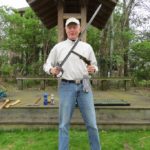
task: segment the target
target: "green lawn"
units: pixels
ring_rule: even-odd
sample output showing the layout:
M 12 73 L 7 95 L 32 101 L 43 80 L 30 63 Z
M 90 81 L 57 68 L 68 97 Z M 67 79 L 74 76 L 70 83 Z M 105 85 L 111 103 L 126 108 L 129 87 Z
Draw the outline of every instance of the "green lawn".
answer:
M 13 131 L 0 131 L 0 150 L 57 150 L 58 148 L 58 132 L 57 130 L 51 131 L 53 130 L 15 130 Z M 104 131 L 102 130 L 100 135 L 102 147 L 102 150 L 149 150 L 150 148 L 150 130 L 144 131 L 145 130 L 124 131 Z M 70 150 L 90 150 L 88 142 L 87 134 L 85 131 L 81 130 L 71 130 L 70 133 Z

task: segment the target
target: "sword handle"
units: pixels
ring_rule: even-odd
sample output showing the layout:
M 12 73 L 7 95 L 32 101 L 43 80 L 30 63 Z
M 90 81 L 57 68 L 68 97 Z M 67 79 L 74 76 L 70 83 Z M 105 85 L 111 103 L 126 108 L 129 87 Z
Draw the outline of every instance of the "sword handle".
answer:
M 63 77 L 62 76 L 64 72 L 64 71 L 61 67 L 57 66 L 56 66 L 59 71 L 59 74 L 56 75 L 57 78 Z

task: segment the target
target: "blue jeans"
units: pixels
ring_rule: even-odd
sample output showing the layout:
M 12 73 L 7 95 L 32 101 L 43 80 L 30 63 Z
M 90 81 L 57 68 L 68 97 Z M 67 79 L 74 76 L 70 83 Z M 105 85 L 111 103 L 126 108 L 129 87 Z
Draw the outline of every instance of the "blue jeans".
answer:
M 63 82 L 60 83 L 59 90 L 60 103 L 59 106 L 59 150 L 69 150 L 69 137 L 68 132 L 70 125 L 70 121 L 75 107 L 76 101 L 77 101 L 79 108 L 87 128 L 88 132 L 89 139 L 90 143 L 91 150 L 101 150 L 98 130 L 96 123 L 95 108 L 94 109 L 93 96 L 92 91 L 86 93 L 83 91 L 83 87 L 82 83 L 80 84 L 70 83 L 61 81 Z

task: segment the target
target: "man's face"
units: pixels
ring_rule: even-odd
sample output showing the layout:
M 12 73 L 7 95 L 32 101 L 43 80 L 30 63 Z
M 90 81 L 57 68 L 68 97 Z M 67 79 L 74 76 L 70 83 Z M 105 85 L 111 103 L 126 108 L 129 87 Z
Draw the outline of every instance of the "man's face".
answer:
M 80 31 L 80 25 L 74 24 L 76 23 L 70 23 L 69 25 L 65 27 L 66 32 L 68 39 L 72 40 L 76 40 L 78 38 Z

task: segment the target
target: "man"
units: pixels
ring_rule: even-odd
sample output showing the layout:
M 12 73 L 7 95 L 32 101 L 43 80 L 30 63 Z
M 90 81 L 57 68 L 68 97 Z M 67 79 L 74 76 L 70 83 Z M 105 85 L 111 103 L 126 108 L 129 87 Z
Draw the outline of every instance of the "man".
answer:
M 84 89 L 83 77 L 98 71 L 97 63 L 96 60 L 92 47 L 88 44 L 84 42 L 80 41 L 79 42 L 76 46 L 73 51 L 74 51 L 87 58 L 87 59 L 91 61 L 91 65 L 86 65 L 85 62 L 76 55 L 72 53 L 71 54 L 66 61 L 62 67 L 63 71 L 61 82 L 59 86 L 59 95 L 60 99 L 59 110 L 59 150 L 68 150 L 69 148 L 69 140 L 68 131 L 70 126 L 70 122 L 75 106 L 76 102 L 77 102 L 81 113 L 87 128 L 89 137 L 91 150 L 101 150 L 100 146 L 98 129 L 97 129 L 95 112 L 93 100 L 93 95 L 91 89 L 91 88 L 86 91 Z M 60 64 L 64 58 L 68 53 L 74 44 L 76 40 L 77 40 L 80 33 L 80 21 L 75 18 L 72 17 L 66 20 L 65 29 L 67 36 L 67 40 L 66 40 L 55 45 L 51 51 L 48 57 L 46 62 L 43 67 L 45 72 L 46 72 L 55 76 L 59 74 L 60 70 L 57 66 L 58 62 Z

